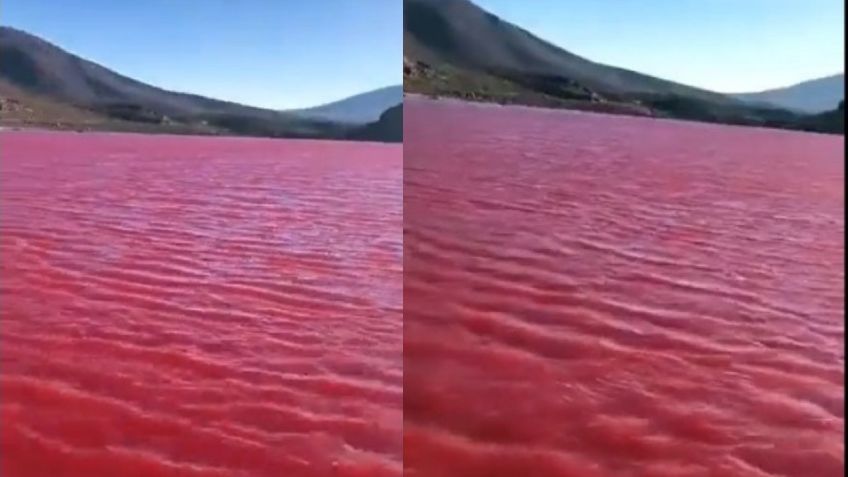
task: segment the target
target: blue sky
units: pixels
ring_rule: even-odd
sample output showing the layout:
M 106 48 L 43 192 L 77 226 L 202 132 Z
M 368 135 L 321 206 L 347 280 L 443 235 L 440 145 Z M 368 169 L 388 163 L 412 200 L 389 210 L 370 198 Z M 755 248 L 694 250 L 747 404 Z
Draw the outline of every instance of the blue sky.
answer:
M 72 52 L 131 77 L 159 86 L 263 107 L 290 108 L 316 105 L 372 89 L 402 82 L 402 0 L 0 0 L 0 23 L 34 33 Z
M 472 0 L 480 6 L 572 52 L 593 60 L 721 92 L 745 92 L 773 88 L 844 71 L 844 0 Z
M 402 0 L 0 0 L 0 22 L 40 35 L 69 50 L 129 76 L 160 86 L 264 107 L 289 108 L 311 106 L 402 81 Z M 594 60 L 718 91 L 733 92 L 767 89 L 844 71 L 844 4 L 840 0 L 477 0 L 477 4 L 571 51 Z

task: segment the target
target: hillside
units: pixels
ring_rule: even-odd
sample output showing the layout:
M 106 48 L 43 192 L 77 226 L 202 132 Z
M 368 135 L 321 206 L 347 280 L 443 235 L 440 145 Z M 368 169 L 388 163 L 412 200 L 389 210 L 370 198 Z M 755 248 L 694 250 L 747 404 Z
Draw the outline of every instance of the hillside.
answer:
M 733 124 L 805 129 L 810 125 L 802 121 L 805 115 L 767 105 L 752 105 L 738 99 L 616 67 L 597 63 L 560 48 L 478 7 L 468 0 L 404 0 L 404 91 L 434 96 L 451 96 L 468 100 L 531 105 L 672 118 Z
M 306 118 L 287 113 L 237 104 L 196 95 L 165 90 L 130 78 L 68 52 L 31 34 L 8 27 L 0 27 L 0 105 L 0 124 L 21 127 L 42 127 L 83 130 L 106 130 L 206 134 L 221 134 L 278 137 L 342 139 L 350 137 L 357 126 L 321 119 Z
M 383 142 L 402 142 L 403 138 L 403 105 L 399 104 L 383 112 L 378 120 L 361 128 L 354 131 L 349 137 L 350 139 Z
M 403 99 L 403 88 L 400 84 L 373 90 L 323 105 L 305 109 L 288 111 L 300 117 L 354 124 L 362 124 L 377 121 L 384 111 L 401 103 Z
M 804 113 L 821 113 L 834 110 L 838 103 L 844 99 L 845 93 L 845 80 L 844 73 L 807 81 L 786 87 L 759 92 L 734 94 L 733 96 L 744 101 L 752 103 L 767 104 Z
M 405 56 L 433 64 L 447 63 L 497 75 L 509 77 L 519 84 L 526 81 L 575 82 L 599 94 L 613 96 L 624 94 L 679 94 L 718 101 L 729 101 L 721 95 L 623 69 L 596 63 L 560 48 L 478 7 L 468 0 L 404 0 L 404 48 Z
M 806 130 L 830 133 L 844 134 L 844 100 L 838 103 L 840 104 L 835 109 L 814 115 L 806 117 L 803 125 Z
M 107 119 L 102 116 L 73 106 L 55 102 L 41 98 L 34 94 L 28 93 L 0 79 L 0 116 L 4 121 L 5 125 L 28 125 L 44 127 L 64 128 L 68 125 L 75 124 L 82 128 L 98 127 Z

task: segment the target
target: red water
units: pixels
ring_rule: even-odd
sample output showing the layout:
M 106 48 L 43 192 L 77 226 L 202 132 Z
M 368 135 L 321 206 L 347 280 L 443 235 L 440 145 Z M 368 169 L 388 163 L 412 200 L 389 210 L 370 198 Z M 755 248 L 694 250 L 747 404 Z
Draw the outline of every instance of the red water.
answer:
M 401 475 L 402 439 L 402 179 L 401 147 L 375 144 L 183 137 L 6 132 L 0 136 L 0 393 L 0 475 L 6 477 L 321 476 Z
M 843 475 L 844 403 L 844 166 L 842 137 L 515 108 L 412 101 L 406 102 L 404 168 L 404 464 L 406 476 L 745 477 L 834 477 Z

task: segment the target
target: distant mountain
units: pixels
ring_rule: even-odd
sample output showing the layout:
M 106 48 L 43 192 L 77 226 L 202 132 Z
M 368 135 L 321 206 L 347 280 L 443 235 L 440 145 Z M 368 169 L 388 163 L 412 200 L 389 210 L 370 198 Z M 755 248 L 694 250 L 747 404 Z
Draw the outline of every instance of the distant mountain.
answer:
M 363 93 L 330 103 L 312 108 L 288 111 L 300 117 L 355 124 L 362 124 L 377 121 L 383 112 L 403 102 L 403 87 L 399 85 L 386 87 Z
M 468 0 L 404 0 L 404 91 L 434 96 L 450 96 L 470 100 L 589 110 L 623 114 L 642 115 L 734 124 L 794 128 L 806 128 L 800 121 L 803 115 L 768 105 L 750 104 L 735 98 L 632 71 L 591 61 L 550 43 L 480 8 Z
M 300 117 L 295 115 L 213 99 L 197 95 L 168 91 L 127 77 L 70 53 L 40 38 L 14 28 L 0 27 L 0 107 L 0 119 L 3 123 L 27 126 L 32 124 L 81 129 L 108 129 L 243 135 L 280 137 L 327 138 L 345 138 L 351 134 L 351 126 L 330 121 Z M 64 120 L 56 119 L 60 111 Z
M 402 142 L 403 138 L 403 105 L 399 104 L 390 108 L 381 114 L 378 120 L 354 131 L 349 137 L 350 139 L 385 142 Z
M 806 113 L 819 113 L 834 110 L 840 101 L 844 100 L 845 92 L 845 82 L 844 73 L 807 81 L 786 87 L 754 93 L 740 93 L 732 96 L 751 103 L 770 104 L 778 107 Z

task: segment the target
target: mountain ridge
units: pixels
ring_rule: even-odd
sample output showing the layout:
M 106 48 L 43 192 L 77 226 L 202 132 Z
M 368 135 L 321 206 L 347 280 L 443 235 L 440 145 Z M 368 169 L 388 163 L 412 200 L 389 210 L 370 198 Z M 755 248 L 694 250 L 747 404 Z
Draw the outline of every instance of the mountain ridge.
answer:
M 4 106 L 0 111 L 0 122 L 18 127 L 31 126 L 85 130 L 92 129 L 201 134 L 222 134 L 290 138 L 349 139 L 359 127 L 321 119 L 305 118 L 288 113 L 211 98 L 189 93 L 171 91 L 136 80 L 81 57 L 35 35 L 10 27 L 0 27 L 0 80 L 5 85 L 0 93 Z M 52 116 L 61 110 L 68 121 L 58 121 Z
M 595 62 L 573 53 L 495 15 L 484 10 L 468 0 L 404 0 L 404 51 L 406 56 L 427 58 L 465 65 L 478 70 L 494 72 L 506 70 L 518 70 L 533 75 L 567 77 L 603 94 L 614 94 L 623 91 L 645 94 L 683 91 L 694 96 L 716 100 L 733 101 L 721 94 L 646 75 L 639 72 Z M 464 41 L 457 41 L 460 32 Z
M 403 85 L 390 85 L 343 98 L 338 100 L 312 107 L 284 111 L 304 118 L 321 119 L 353 124 L 363 124 L 378 121 L 381 115 L 389 109 L 401 103 L 403 99 Z
M 845 80 L 844 73 L 838 73 L 833 75 L 802 81 L 788 86 L 749 93 L 732 93 L 731 96 L 750 103 L 770 104 L 779 107 L 801 112 L 814 114 L 821 113 L 837 108 L 839 102 L 845 99 Z
M 804 120 L 804 115 L 767 105 L 751 104 L 729 96 L 628 70 L 595 62 L 570 52 L 484 10 L 468 0 L 404 0 L 404 91 L 432 96 L 449 96 L 469 100 L 595 111 L 720 123 L 834 132 L 834 128 L 821 122 Z

